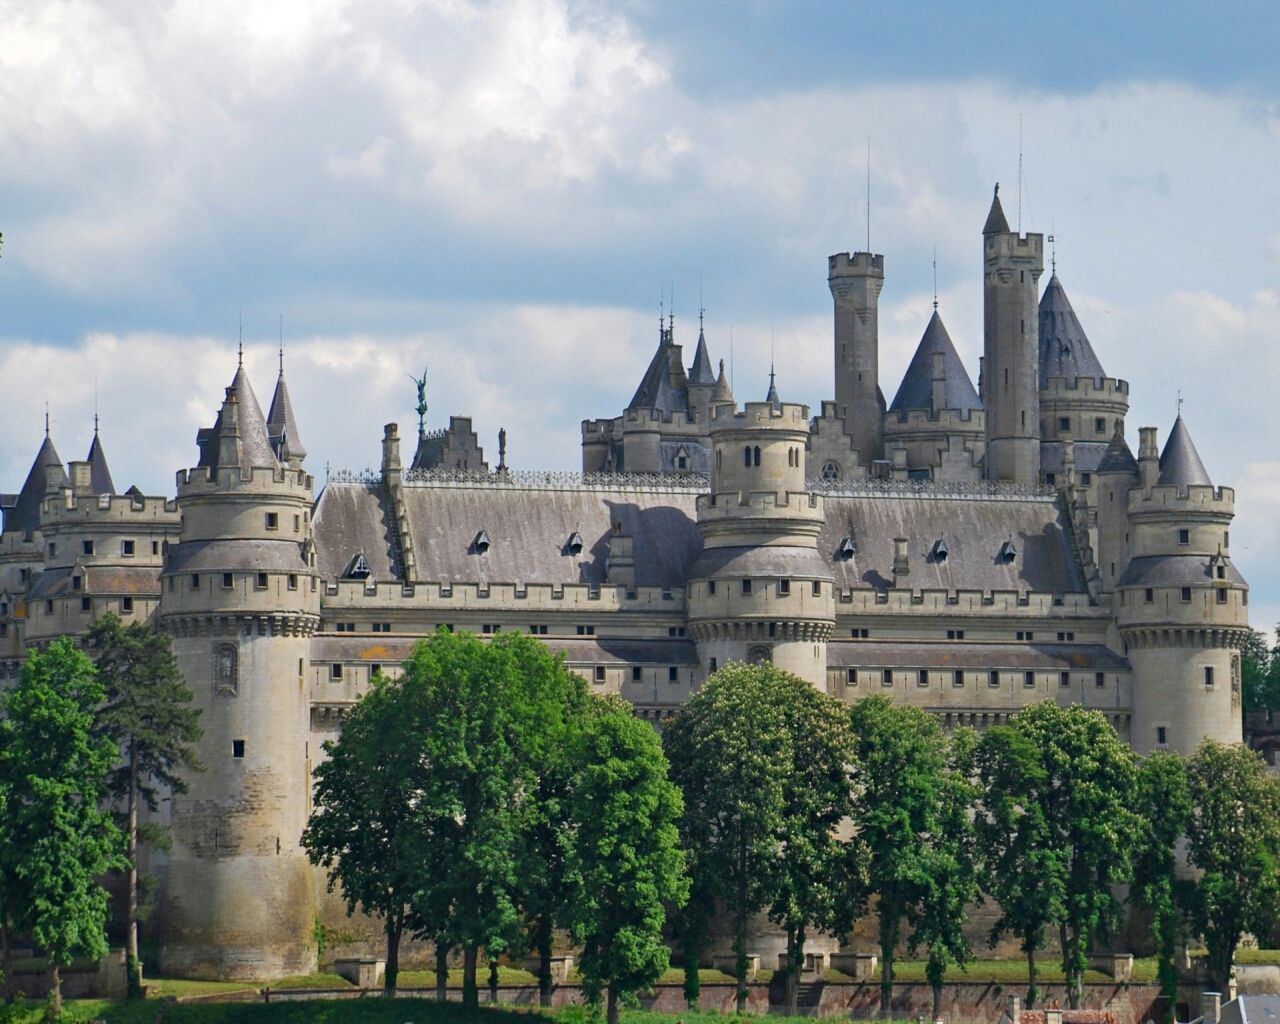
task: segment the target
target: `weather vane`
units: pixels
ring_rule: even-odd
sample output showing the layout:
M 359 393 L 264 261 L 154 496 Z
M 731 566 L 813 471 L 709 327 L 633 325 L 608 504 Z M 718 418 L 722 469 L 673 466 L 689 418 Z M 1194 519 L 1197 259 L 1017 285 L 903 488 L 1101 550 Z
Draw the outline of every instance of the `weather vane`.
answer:
M 419 418 L 419 438 L 425 437 L 425 417 L 428 409 L 426 398 L 427 370 L 424 366 L 424 371 L 421 379 L 409 373 L 409 378 L 416 384 L 418 398 L 416 408 Z

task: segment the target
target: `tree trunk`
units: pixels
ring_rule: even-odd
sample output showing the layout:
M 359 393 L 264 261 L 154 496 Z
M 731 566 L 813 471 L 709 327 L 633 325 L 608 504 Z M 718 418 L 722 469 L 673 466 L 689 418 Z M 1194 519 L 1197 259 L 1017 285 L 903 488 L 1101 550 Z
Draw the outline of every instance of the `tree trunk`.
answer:
M 138 810 L 137 801 L 138 779 L 138 760 L 136 743 L 131 740 L 129 786 L 127 800 L 128 824 L 126 857 L 128 861 L 127 876 L 126 961 L 127 977 L 127 994 L 130 999 L 142 998 L 142 976 L 138 945 Z
M 607 996 L 607 1017 L 606 1024 L 618 1024 L 618 1003 L 617 992 L 612 984 L 608 987 Z
M 1026 1009 L 1032 1009 L 1038 997 L 1035 952 L 1035 946 L 1026 947 L 1029 985 L 1026 1000 Z
M 546 915 L 539 921 L 537 929 L 537 947 L 539 959 L 539 1005 L 544 1008 L 549 1008 L 552 1004 L 552 973 L 551 968 L 552 946 L 552 931 L 550 915 Z
M 735 937 L 734 942 L 736 986 L 736 1012 L 740 1015 L 745 1012 L 747 999 L 746 978 L 747 968 L 746 943 L 747 889 L 745 845 L 740 845 L 739 855 L 737 896 L 738 900 L 735 910 Z
M 934 1021 L 940 1020 L 942 995 L 942 984 L 934 984 L 932 987 L 932 1014 L 931 1019 Z
M 468 942 L 463 946 L 463 973 L 462 1004 L 465 1009 L 474 1009 L 478 1007 L 477 963 L 478 959 L 478 948 L 476 943 Z
M 383 994 L 387 997 L 392 997 L 396 995 L 398 979 L 399 949 L 403 928 L 403 919 L 398 915 L 393 919 L 388 917 L 386 925 L 386 960 L 384 974 Z
M 499 967 L 497 958 L 491 957 L 489 963 L 488 984 L 490 1005 L 496 1005 L 498 998 Z
M 9 927 L 7 921 L 0 923 L 0 968 L 3 972 L 3 993 L 5 1004 L 13 1001 L 12 976 L 12 954 Z
M 436 960 L 436 995 L 437 1001 L 442 1003 L 447 1000 L 448 971 L 448 963 L 449 947 L 437 938 L 435 950 Z
M 1068 1007 L 1073 1010 L 1079 1009 L 1082 995 L 1082 974 L 1079 962 L 1080 942 L 1078 934 L 1073 936 L 1068 926 L 1064 923 L 1060 927 L 1060 943 L 1062 947 L 1064 972 L 1067 988 Z
M 59 965 L 55 961 L 50 967 L 50 1007 L 53 1021 L 60 1019 L 62 1011 L 62 999 L 60 969 Z
M 897 900 L 893 899 L 886 904 L 882 899 L 880 906 L 880 935 L 882 966 L 880 1014 L 882 1019 L 891 1020 L 891 1001 L 892 997 L 894 956 L 897 934 L 897 928 L 900 912 Z
M 796 1010 L 798 990 L 798 980 L 796 976 L 795 950 L 796 940 L 794 928 L 789 925 L 786 928 L 786 961 L 787 967 L 785 981 L 785 999 L 786 1015 L 796 1017 Z

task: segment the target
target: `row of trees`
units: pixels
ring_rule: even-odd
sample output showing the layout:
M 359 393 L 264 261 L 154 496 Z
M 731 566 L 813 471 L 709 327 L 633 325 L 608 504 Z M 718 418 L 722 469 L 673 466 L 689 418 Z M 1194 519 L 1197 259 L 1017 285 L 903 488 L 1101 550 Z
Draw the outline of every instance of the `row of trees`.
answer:
M 1270 641 L 1266 633 L 1252 629 L 1242 651 L 1241 677 L 1243 701 L 1246 710 L 1260 710 L 1271 711 L 1280 710 L 1280 650 L 1276 649 L 1280 641 L 1280 627 L 1276 628 L 1275 643 Z
M 688 808 L 681 829 L 691 863 L 694 898 L 680 920 L 688 991 L 694 994 L 704 922 L 717 900 L 734 918 L 739 1009 L 745 1004 L 746 921 L 762 911 L 787 932 L 791 1010 L 807 931 L 847 935 L 856 919 L 874 907 L 882 956 L 882 1011 L 889 1010 L 896 948 L 924 952 L 937 1015 L 945 970 L 973 959 L 965 928 L 967 908 L 986 898 L 1000 908 L 989 941 L 1014 936 L 1028 959 L 1030 1006 L 1037 999 L 1036 960 L 1056 938 L 1072 1008 L 1079 1006 L 1090 947 L 1109 938 L 1122 923 L 1121 887 L 1127 883 L 1132 908 L 1151 917 L 1160 961 L 1160 978 L 1173 1005 L 1175 946 L 1192 933 L 1204 937 L 1214 982 L 1225 987 L 1242 933 L 1269 937 L 1280 903 L 1280 785 L 1248 749 L 1207 742 L 1189 761 L 1165 752 L 1138 759 L 1100 713 L 1046 702 L 1026 709 L 981 736 L 966 728 L 945 735 L 931 714 L 875 696 L 848 707 L 776 669 L 734 665 L 713 676 L 666 732 L 665 745 Z M 1195 873 L 1180 871 L 1179 848 Z
M 378 677 L 351 712 L 315 774 L 314 809 L 303 841 L 313 861 L 328 866 L 331 889 L 339 885 L 349 907 L 381 917 L 386 934 L 385 992 L 396 990 L 400 941 L 406 933 L 435 942 L 441 999 L 451 949 L 463 952 L 465 1006 L 478 1002 L 477 969 L 483 952 L 495 984 L 497 958 L 506 952 L 537 951 L 543 1003 L 550 1002 L 552 933 L 566 927 L 581 947 L 580 972 L 593 999 L 606 991 L 609 1023 L 616 1024 L 619 997 L 652 985 L 668 967 L 669 954 L 661 934 L 667 908 L 683 906 L 688 889 L 677 827 L 683 801 L 668 775 L 658 736 L 621 701 L 591 697 L 580 679 L 531 637 L 503 633 L 487 644 L 473 634 L 441 632 L 415 648 L 398 679 Z
M 28 935 L 47 957 L 51 974 L 51 999 L 54 1015 L 61 1013 L 61 970 L 77 956 L 99 957 L 105 953 L 109 897 L 101 882 L 110 871 L 124 872 L 126 944 L 131 994 L 140 992 L 140 968 L 137 943 L 140 883 L 136 867 L 140 845 L 165 845 L 164 831 L 140 820 L 140 806 L 157 807 L 157 787 L 184 792 L 179 771 L 200 769 L 190 749 L 199 738 L 198 711 L 190 707 L 192 695 L 179 676 L 168 638 L 141 624 L 124 625 L 113 615 L 97 621 L 86 639 L 92 658 L 68 639 L 59 639 L 24 662 L 17 685 L 0 696 L 0 943 L 7 996 L 10 992 L 12 938 Z

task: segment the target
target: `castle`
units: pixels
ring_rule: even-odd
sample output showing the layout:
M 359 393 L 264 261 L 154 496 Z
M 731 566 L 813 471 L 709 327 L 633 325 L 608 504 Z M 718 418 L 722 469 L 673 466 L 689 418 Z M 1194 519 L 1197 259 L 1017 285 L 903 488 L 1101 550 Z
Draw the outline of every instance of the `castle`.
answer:
M 420 386 L 418 443 L 406 469 L 397 425 L 385 426 L 379 474 L 329 477 L 317 496 L 282 367 L 265 416 L 242 364 L 237 368 L 213 426 L 198 432 L 196 465 L 178 472 L 175 497 L 116 491 L 97 428 L 86 460 L 64 465 L 47 431 L 20 492 L 0 495 L 0 677 L 14 679 L 27 650 L 82 631 L 105 611 L 165 628 L 203 717 L 198 756 L 207 769 L 165 807 L 174 845 L 150 865 L 161 881 L 155 927 L 162 970 L 186 976 L 269 978 L 312 970 L 314 921 L 344 916 L 298 843 L 310 808 L 310 769 L 375 672 L 394 673 L 414 642 L 441 627 L 490 634 L 515 629 L 539 636 L 598 691 L 619 693 L 656 725 L 672 717 L 709 674 L 731 661 L 773 662 L 845 701 L 880 692 L 927 709 L 947 725 L 990 726 L 1036 700 L 1075 702 L 1101 711 L 1136 749 L 1191 752 L 1203 738 L 1241 740 L 1240 647 L 1247 634 L 1247 587 L 1228 554 L 1234 491 L 1213 484 L 1180 416 L 1159 451 L 1155 427 L 1141 428 L 1136 460 L 1126 440 L 1127 382 L 1107 377 L 1055 273 L 1042 294 L 1043 235 L 1010 231 L 997 192 L 983 230 L 984 354 L 976 390 L 935 310 L 892 402 L 885 404 L 878 376 L 878 298 L 886 275 L 884 257 L 864 252 L 831 256 L 827 273 L 834 304 L 834 397 L 816 415 L 770 390 L 765 400 L 737 403 L 701 332 L 688 370 L 669 319 L 633 399 L 619 417 L 582 423 L 582 475 L 491 469 L 466 419 L 429 434 Z

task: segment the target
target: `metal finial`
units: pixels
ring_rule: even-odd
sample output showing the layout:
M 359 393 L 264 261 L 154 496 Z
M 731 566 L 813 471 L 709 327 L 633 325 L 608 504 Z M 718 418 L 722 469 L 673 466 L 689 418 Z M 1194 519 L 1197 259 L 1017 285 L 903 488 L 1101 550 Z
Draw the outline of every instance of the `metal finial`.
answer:
M 94 386 L 94 436 L 97 437 L 99 432 L 99 401 L 98 380 L 95 375 Z
M 279 313 L 279 372 L 282 378 L 284 374 L 284 356 L 283 333 L 283 316 Z
M 1047 241 L 1050 243 L 1051 249 L 1051 272 L 1056 275 L 1056 233 L 1050 233 L 1047 237 Z
M 242 306 L 238 312 L 238 368 L 243 368 L 243 329 Z
M 1183 400 L 1181 389 L 1179 389 L 1177 393 L 1177 415 L 1180 419 L 1184 398 Z
M 933 250 L 932 271 L 933 269 L 933 308 L 936 313 L 938 307 L 937 267 L 936 250 L 936 243 L 934 243 Z
M 700 336 L 703 332 L 703 325 L 705 312 L 705 308 L 703 304 L 703 289 L 702 280 L 700 276 L 699 283 L 699 330 Z
M 421 379 L 409 373 L 409 378 L 415 383 L 418 397 L 416 408 L 419 418 L 419 428 L 418 432 L 420 440 L 425 437 L 425 417 L 428 410 L 428 405 L 426 400 L 427 368 L 425 367 Z
M 50 423 L 49 404 L 46 398 L 45 405 L 45 434 L 47 440 L 50 435 Z

